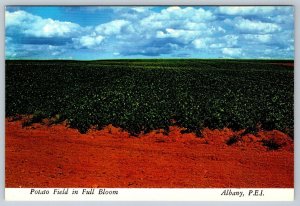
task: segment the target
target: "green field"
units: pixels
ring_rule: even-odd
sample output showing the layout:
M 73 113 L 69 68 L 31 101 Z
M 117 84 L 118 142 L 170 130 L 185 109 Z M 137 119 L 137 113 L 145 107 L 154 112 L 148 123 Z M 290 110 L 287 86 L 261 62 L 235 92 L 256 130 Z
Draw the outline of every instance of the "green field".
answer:
M 81 133 L 85 133 L 92 126 L 100 129 L 109 124 L 120 127 L 134 135 L 160 128 L 168 132 L 168 126 L 175 125 L 186 128 L 186 132 L 194 132 L 201 137 L 201 130 L 205 127 L 214 129 L 228 127 L 234 130 L 260 128 L 267 130 L 277 129 L 293 136 L 294 122 L 294 68 L 290 64 L 294 61 L 268 60 L 216 60 L 178 59 L 158 60 L 113 60 L 91 61 L 6 61 L 6 117 L 15 117 L 21 114 L 33 114 L 30 123 L 38 122 L 43 118 L 56 118 L 57 122 L 66 121 L 70 127 L 78 129 Z

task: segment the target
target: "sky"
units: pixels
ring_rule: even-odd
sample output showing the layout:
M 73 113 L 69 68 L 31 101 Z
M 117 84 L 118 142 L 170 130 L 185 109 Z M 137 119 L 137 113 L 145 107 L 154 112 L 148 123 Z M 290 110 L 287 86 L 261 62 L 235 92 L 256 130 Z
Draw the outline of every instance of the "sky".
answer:
M 83 60 L 106 59 L 149 58 L 218 58 L 251 59 L 294 59 L 294 8 L 290 6 L 197 6 L 190 7 L 182 6 L 129 7 L 65 6 L 7 6 L 5 13 L 5 51 L 6 59 L 66 59 Z

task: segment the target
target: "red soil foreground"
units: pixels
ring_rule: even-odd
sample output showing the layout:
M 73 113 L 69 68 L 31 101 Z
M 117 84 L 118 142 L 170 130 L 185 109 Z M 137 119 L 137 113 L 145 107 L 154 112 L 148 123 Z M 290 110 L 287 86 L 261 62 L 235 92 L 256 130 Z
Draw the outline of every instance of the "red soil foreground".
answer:
M 247 188 L 251 187 L 264 188 L 294 188 L 294 162 L 293 141 L 286 135 L 278 131 L 261 131 L 255 136 L 249 134 L 244 136 L 235 144 L 228 146 L 225 141 L 235 133 L 228 129 L 218 130 L 203 129 L 203 138 L 196 138 L 194 134 L 181 134 L 179 128 L 172 126 L 168 137 L 157 131 L 138 137 L 130 137 L 128 133 L 116 128 L 109 126 L 100 131 L 91 131 L 86 134 L 80 134 L 77 130 L 71 129 L 62 124 L 51 126 L 36 124 L 30 127 L 22 128 L 21 121 L 10 122 L 6 119 L 6 187 L 12 188 L 23 187 L 96 187 L 119 188 L 209 188 L 240 187 Z M 261 144 L 263 139 L 272 139 L 282 146 L 277 150 L 270 150 Z

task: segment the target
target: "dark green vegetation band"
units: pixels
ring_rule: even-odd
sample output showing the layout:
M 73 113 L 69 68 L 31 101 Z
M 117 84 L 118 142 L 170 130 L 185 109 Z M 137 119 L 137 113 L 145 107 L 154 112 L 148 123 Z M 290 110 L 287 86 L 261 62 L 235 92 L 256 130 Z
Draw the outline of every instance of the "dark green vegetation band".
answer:
M 294 119 L 294 98 L 294 68 L 279 63 L 293 63 L 288 61 L 225 60 L 139 60 L 81 61 L 6 61 L 6 117 L 18 114 L 37 114 L 43 117 L 57 116 L 62 120 L 67 120 L 70 126 L 77 129 L 84 134 L 92 125 L 101 128 L 106 125 L 111 124 L 122 128 L 134 134 L 160 128 L 168 130 L 168 126 L 175 124 L 186 128 L 192 132 L 200 131 L 203 127 L 216 128 L 228 127 L 235 130 L 260 126 L 268 130 L 277 129 L 293 135 Z

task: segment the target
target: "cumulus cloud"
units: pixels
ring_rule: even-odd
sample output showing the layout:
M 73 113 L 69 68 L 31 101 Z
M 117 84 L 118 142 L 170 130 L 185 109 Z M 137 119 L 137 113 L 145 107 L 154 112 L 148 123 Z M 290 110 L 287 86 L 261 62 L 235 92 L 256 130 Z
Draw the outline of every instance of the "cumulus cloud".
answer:
M 164 30 L 166 31 L 157 31 L 156 36 L 158 38 L 173 38 L 178 40 L 184 43 L 187 43 L 195 38 L 196 38 L 199 33 L 198 31 L 187 30 L 179 29 L 174 29 L 168 28 Z
M 222 40 L 224 40 L 228 46 L 233 46 L 237 45 L 239 37 L 239 36 L 231 34 L 230 35 L 226 35 L 222 37 Z
M 255 20 L 251 20 L 242 18 L 237 18 L 232 21 L 235 27 L 239 30 L 244 32 L 257 33 L 271 33 L 282 30 L 280 29 L 282 28 L 278 25 L 274 23 L 264 22 Z
M 272 38 L 272 35 L 270 34 L 248 34 L 244 35 L 244 37 L 247 41 L 248 40 L 255 42 L 259 42 L 266 43 L 271 42 Z
M 44 19 L 38 16 L 28 13 L 23 10 L 12 12 L 6 11 L 6 28 L 8 29 L 13 28 L 14 30 L 27 36 L 38 37 L 44 37 L 48 38 L 55 37 L 65 37 L 74 34 L 80 27 L 79 25 L 71 22 L 61 21 L 54 20 L 49 18 L 48 19 Z
M 130 24 L 131 23 L 125 20 L 115 20 L 113 21 L 99 25 L 95 28 L 95 31 L 101 34 L 108 35 L 115 35 L 120 33 L 125 26 Z
M 233 57 L 241 56 L 242 54 L 242 49 L 240 48 L 223 48 L 222 51 L 222 53 L 228 56 Z
M 223 14 L 232 15 L 260 15 L 269 14 L 275 11 L 276 7 L 270 6 L 222 6 L 218 8 L 218 11 Z
M 131 9 L 139 13 L 147 11 L 149 8 L 150 7 L 134 7 Z
M 194 45 L 196 49 L 203 49 L 207 47 L 206 43 L 204 39 L 196 39 L 193 41 L 193 45 Z
M 93 33 L 90 35 L 83 36 L 79 38 L 73 38 L 73 40 L 75 43 L 77 48 L 87 48 L 91 49 L 94 48 L 98 48 L 100 44 L 101 44 L 104 39 L 104 37 L 100 35 L 96 35 L 96 33 Z
M 168 25 L 176 27 L 185 23 L 190 23 L 190 25 L 194 23 L 194 26 L 196 25 L 195 23 L 197 23 L 211 21 L 216 18 L 215 17 L 214 15 L 211 11 L 205 10 L 202 8 L 198 8 L 188 7 L 184 8 L 178 7 L 169 7 L 165 9 L 164 9 L 159 13 L 153 13 L 147 17 L 142 19 L 140 22 L 141 26 L 160 29 L 165 27 L 165 25 Z
M 164 57 L 180 57 L 185 56 L 197 58 L 214 57 L 251 58 L 277 56 L 282 55 L 286 57 L 293 57 L 293 41 L 294 35 L 292 7 L 261 6 L 235 7 L 159 7 L 104 7 L 87 7 L 71 8 L 77 12 L 83 12 L 110 16 L 88 26 L 82 26 L 79 22 L 62 19 L 46 18 L 22 10 L 6 11 L 6 56 L 13 58 L 32 56 L 36 57 L 43 56 L 68 57 L 74 55 L 80 56 L 88 54 L 94 58 L 100 58 L 104 55 L 111 57 L 145 56 Z M 267 54 L 263 51 L 272 51 Z M 108 11 L 114 15 L 108 15 Z
M 189 7 L 183 8 L 176 6 L 172 6 L 165 9 L 164 9 L 159 13 L 153 13 L 146 18 L 142 19 L 142 24 L 147 25 L 152 23 L 150 22 L 161 22 L 174 21 L 178 20 L 182 23 L 183 20 L 188 20 L 191 22 L 204 22 L 209 21 L 215 19 L 214 15 L 211 11 L 196 7 Z

